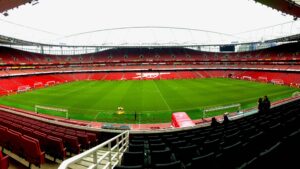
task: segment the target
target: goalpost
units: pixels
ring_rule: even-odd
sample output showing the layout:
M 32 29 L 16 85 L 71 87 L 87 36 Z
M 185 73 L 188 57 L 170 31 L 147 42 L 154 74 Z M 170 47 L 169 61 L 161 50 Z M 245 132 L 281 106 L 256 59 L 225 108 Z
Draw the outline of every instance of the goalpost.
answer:
M 64 113 L 66 119 L 70 118 L 69 117 L 68 109 L 54 107 L 44 106 L 39 105 L 35 105 L 35 113 L 39 114 L 38 113 L 38 109 L 49 110 L 53 111 L 62 112 Z
M 54 81 L 49 81 L 47 82 L 46 82 L 45 86 L 49 86 L 54 85 L 57 83 Z
M 284 81 L 281 79 L 272 79 L 271 81 L 273 84 L 282 85 L 284 84 Z
M 259 82 L 263 82 L 267 83 L 268 81 L 267 77 L 261 76 L 259 76 L 258 79 Z
M 26 86 L 19 86 L 17 90 L 17 92 L 25 92 L 31 89 L 32 88 L 28 85 L 24 85 Z
M 43 87 L 43 83 L 41 82 L 37 82 L 35 83 L 34 84 L 34 88 L 39 88 Z
M 252 78 L 251 76 L 242 76 L 242 79 L 245 80 L 250 80 L 251 82 Z
M 225 105 L 223 106 L 212 107 L 204 108 L 203 111 L 203 117 L 201 118 L 205 118 L 208 117 L 207 114 L 207 113 L 221 111 L 227 110 L 234 111 L 240 111 L 241 109 L 241 104 L 233 104 L 229 105 Z

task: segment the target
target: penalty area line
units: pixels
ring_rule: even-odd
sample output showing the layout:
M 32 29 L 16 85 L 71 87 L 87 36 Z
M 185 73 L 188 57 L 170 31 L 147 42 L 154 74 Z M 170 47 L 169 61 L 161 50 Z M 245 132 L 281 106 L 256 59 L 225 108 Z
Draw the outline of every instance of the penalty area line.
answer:
M 95 117 L 94 120 L 97 121 L 98 116 L 103 112 L 98 112 Z

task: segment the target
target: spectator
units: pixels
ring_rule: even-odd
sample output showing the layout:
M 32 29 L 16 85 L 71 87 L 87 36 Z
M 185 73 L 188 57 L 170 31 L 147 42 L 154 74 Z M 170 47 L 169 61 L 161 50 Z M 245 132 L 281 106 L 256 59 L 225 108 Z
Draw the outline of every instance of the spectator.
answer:
M 260 98 L 258 100 L 258 113 L 262 113 L 264 111 L 263 100 L 264 99 Z
M 212 127 L 216 127 L 220 125 L 220 124 L 216 119 L 215 117 L 212 117 L 211 121 L 211 125 Z
M 271 105 L 271 104 L 267 96 L 264 96 L 263 105 L 263 111 L 265 112 L 269 112 Z
M 230 121 L 228 117 L 228 113 L 226 113 L 228 112 L 224 113 L 223 119 L 224 119 L 222 124 L 225 125 L 227 125 Z

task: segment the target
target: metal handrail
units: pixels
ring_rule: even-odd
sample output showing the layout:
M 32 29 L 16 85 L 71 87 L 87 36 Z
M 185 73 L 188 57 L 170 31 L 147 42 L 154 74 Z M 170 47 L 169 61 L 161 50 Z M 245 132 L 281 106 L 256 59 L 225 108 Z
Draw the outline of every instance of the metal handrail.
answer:
M 88 150 L 82 153 L 68 159 L 62 162 L 58 169 L 66 169 L 71 165 L 82 160 L 86 157 L 88 157 L 93 154 L 93 163 L 92 165 L 87 168 L 89 169 L 94 169 L 98 167 L 104 159 L 108 157 L 108 163 L 102 168 L 107 169 L 105 168 L 111 169 L 115 166 L 120 163 L 121 158 L 123 154 L 126 150 L 128 146 L 129 142 L 129 131 L 125 131 L 120 134 L 104 142 L 99 145 Z M 98 159 L 97 152 L 97 151 L 106 146 L 108 146 L 108 151 L 104 154 L 99 158 Z M 117 155 L 112 156 L 112 151 L 116 150 L 114 149 L 117 149 L 116 153 Z M 115 141 L 116 141 L 116 145 L 113 146 L 113 148 L 111 144 Z M 113 164 L 113 159 L 114 161 L 116 158 L 116 160 Z

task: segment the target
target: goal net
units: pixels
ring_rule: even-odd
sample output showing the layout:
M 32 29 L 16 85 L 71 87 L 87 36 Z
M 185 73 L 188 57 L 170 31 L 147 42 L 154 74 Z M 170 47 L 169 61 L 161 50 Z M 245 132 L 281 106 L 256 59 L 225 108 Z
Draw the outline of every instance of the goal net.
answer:
M 252 78 L 251 76 L 242 76 L 242 79 L 245 80 L 250 80 L 251 82 Z
M 281 79 L 273 79 L 272 78 L 271 83 L 279 85 L 283 85 L 284 83 L 285 82 Z
M 300 92 L 297 91 L 293 93 L 292 96 L 293 97 L 299 97 L 300 96 Z
M 34 84 L 34 88 L 39 88 L 43 87 L 43 83 L 41 82 L 37 82 L 35 83 Z
M 45 85 L 48 86 L 55 85 L 55 81 L 48 81 L 48 83 L 47 81 Z
M 23 86 L 19 86 L 17 90 L 17 92 L 24 92 L 30 90 L 31 87 L 29 85 L 25 85 Z
M 47 112 L 53 114 L 57 116 L 62 116 L 66 118 L 67 120 L 69 117 L 68 109 L 53 107 L 47 106 L 35 105 L 35 113 L 43 112 L 43 113 Z
M 260 82 L 264 82 L 267 83 L 268 81 L 267 77 L 261 76 L 259 76 L 257 80 Z
M 213 107 L 208 107 L 203 109 L 203 118 L 217 116 L 215 115 L 219 115 L 226 112 L 239 112 L 241 108 L 241 104 L 230 104 L 232 105 L 228 105 Z

